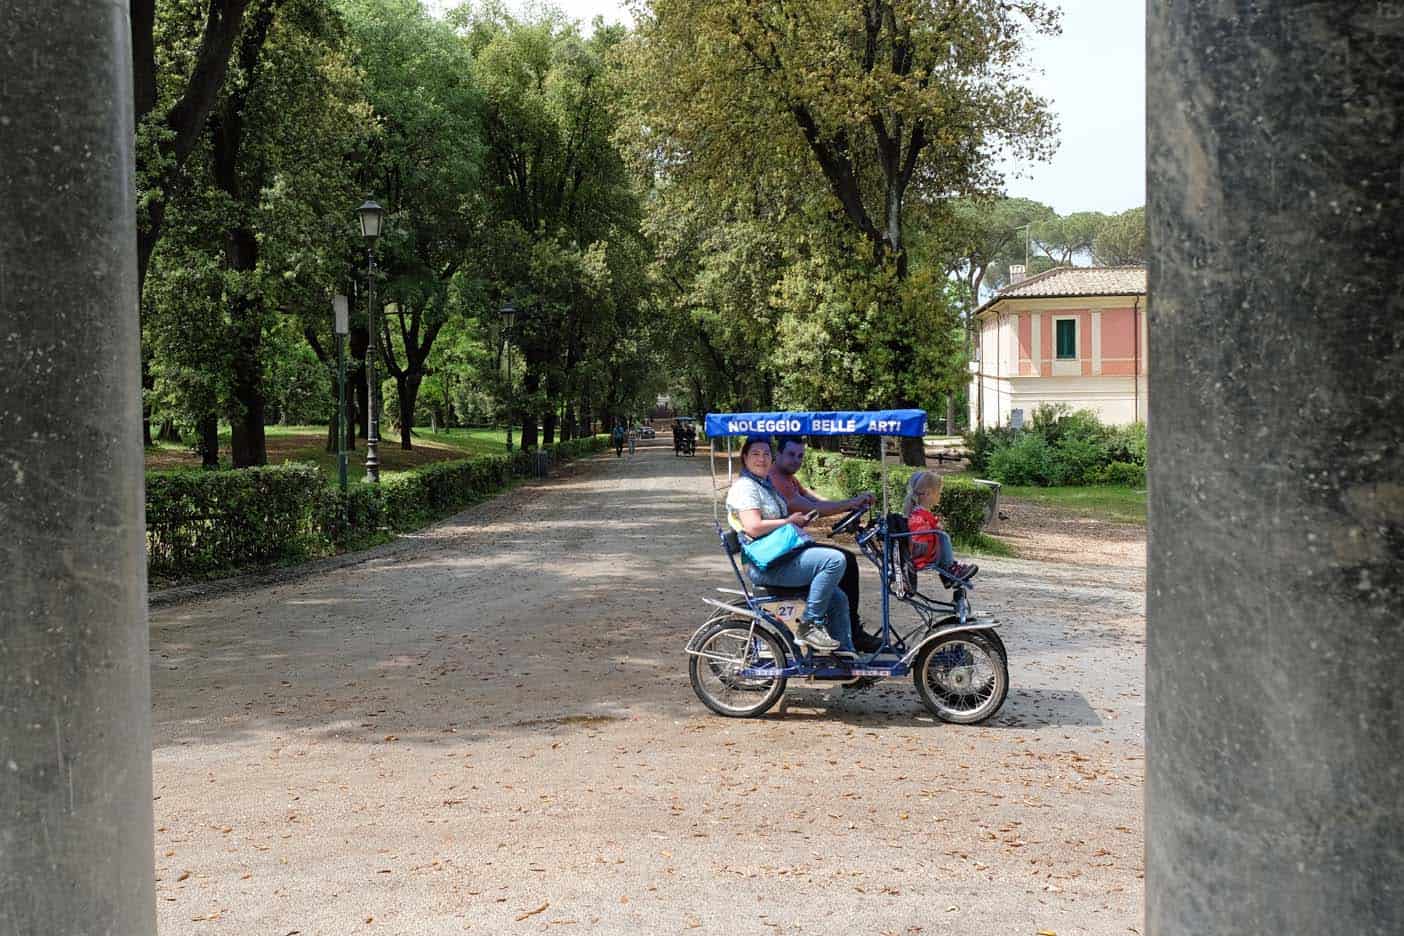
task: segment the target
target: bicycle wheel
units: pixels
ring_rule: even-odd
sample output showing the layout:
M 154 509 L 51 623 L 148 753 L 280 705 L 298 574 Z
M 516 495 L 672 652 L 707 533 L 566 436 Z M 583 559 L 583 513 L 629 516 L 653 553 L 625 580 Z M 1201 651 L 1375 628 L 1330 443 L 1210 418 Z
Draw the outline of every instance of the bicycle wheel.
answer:
M 1002 646 L 981 632 L 962 632 L 949 635 L 923 647 L 915 661 L 913 679 L 922 701 L 935 716 L 943 721 L 960 724 L 974 724 L 986 720 L 999 710 L 1007 695 L 1009 683 L 1007 661 Z
M 743 621 L 721 621 L 708 630 L 697 644 L 697 652 L 690 655 L 689 668 L 692 686 L 699 699 L 713 711 L 727 717 L 755 717 L 769 710 L 785 691 L 786 679 L 781 676 L 744 676 L 741 671 L 748 668 L 782 668 L 786 661 L 785 651 L 780 641 L 770 634 Z

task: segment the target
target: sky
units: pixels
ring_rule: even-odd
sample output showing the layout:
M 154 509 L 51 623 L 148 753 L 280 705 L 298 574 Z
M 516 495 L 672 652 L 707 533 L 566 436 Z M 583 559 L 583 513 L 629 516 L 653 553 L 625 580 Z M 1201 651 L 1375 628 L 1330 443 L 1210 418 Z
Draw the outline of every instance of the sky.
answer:
M 1060 36 L 1038 39 L 1029 46 L 1030 65 L 1041 73 L 1032 79 L 1033 90 L 1048 99 L 1060 125 L 1059 148 L 1051 162 L 1038 164 L 1003 163 L 1007 193 L 1047 203 L 1061 214 L 1082 211 L 1119 212 L 1145 204 L 1145 3 L 1141 0 L 1062 0 L 1063 28 Z M 632 22 L 620 0 L 554 0 L 553 5 L 586 24 L 599 14 L 609 22 Z M 454 5 L 454 0 L 428 0 L 428 7 L 441 10 Z M 526 4 L 508 1 L 519 10 Z

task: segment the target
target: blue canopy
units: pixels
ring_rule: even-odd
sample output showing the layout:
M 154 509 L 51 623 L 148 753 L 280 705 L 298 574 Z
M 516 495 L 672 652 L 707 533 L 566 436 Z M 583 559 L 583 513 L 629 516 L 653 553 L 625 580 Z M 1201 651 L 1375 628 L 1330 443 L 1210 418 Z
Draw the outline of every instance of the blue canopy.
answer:
M 708 413 L 704 422 L 707 437 L 758 435 L 865 435 L 920 437 L 925 434 L 926 412 L 916 409 L 878 411 L 794 412 L 771 412 L 724 414 Z

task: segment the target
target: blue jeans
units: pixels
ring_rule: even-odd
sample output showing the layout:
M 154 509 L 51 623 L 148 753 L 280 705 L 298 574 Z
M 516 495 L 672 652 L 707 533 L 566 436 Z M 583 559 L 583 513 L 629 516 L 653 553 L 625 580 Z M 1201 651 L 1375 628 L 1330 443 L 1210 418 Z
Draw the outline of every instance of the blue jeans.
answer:
M 951 538 L 948 533 L 943 530 L 938 530 L 934 532 L 938 539 L 938 549 L 937 558 L 934 564 L 941 568 L 947 568 L 955 562 Z
M 848 561 L 841 550 L 825 547 L 808 547 L 771 564 L 766 570 L 751 569 L 751 580 L 760 585 L 795 588 L 809 586 L 805 618 L 823 624 L 827 632 L 840 643 L 840 649 L 854 651 L 847 596 L 838 587 Z

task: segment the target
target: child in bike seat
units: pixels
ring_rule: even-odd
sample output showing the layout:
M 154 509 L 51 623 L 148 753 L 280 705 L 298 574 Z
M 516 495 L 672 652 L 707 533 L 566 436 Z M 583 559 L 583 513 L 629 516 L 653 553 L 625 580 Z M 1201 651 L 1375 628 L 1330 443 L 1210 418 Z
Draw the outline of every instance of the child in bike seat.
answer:
M 909 478 L 903 511 L 907 518 L 908 528 L 914 535 L 910 539 L 914 566 L 918 570 L 934 565 L 942 571 L 966 580 L 978 571 L 978 565 L 955 562 L 950 535 L 942 527 L 941 518 L 931 509 L 939 505 L 942 487 L 942 477 L 934 472 L 918 471 Z

